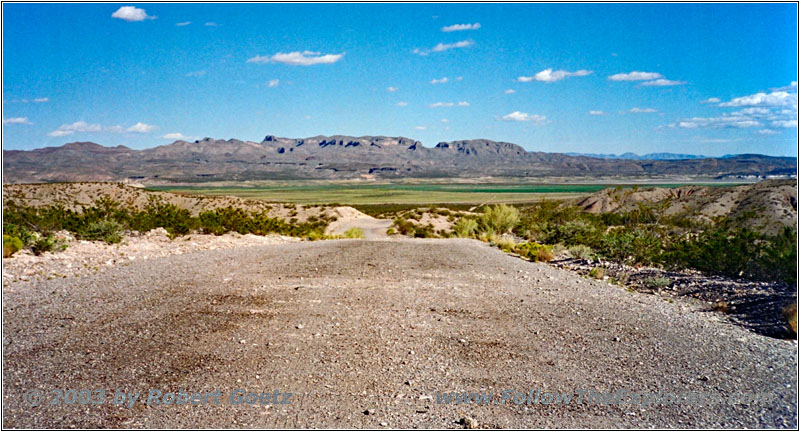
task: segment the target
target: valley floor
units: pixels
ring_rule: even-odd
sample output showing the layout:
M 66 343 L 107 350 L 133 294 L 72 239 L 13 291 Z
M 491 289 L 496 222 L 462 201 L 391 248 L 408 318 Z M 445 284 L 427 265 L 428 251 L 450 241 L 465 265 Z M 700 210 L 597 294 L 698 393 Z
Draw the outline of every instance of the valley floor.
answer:
M 3 428 L 86 427 L 210 428 L 253 427 L 461 428 L 460 422 L 483 427 L 564 428 L 698 428 L 797 428 L 797 342 L 764 337 L 722 320 L 688 301 L 668 302 L 658 296 L 636 293 L 544 264 L 525 261 L 473 240 L 455 239 L 426 240 L 388 239 L 293 242 L 189 251 L 185 253 L 134 260 L 66 278 L 3 279 Z M 517 404 L 502 398 L 504 391 L 574 393 L 578 391 L 652 393 L 702 392 L 727 398 L 760 395 L 764 398 L 746 403 L 729 399 L 719 402 L 638 404 L 629 399 L 622 403 Z M 146 394 L 152 389 L 222 394 L 221 404 L 115 406 L 112 400 L 116 390 Z M 30 395 L 40 390 L 48 403 L 53 389 L 101 389 L 107 394 L 100 405 L 30 405 Z M 436 400 L 449 392 L 493 393 L 492 404 L 446 404 Z M 235 389 L 271 394 L 269 399 L 250 405 L 230 405 Z M 274 392 L 293 393 L 287 405 L 275 404 Z

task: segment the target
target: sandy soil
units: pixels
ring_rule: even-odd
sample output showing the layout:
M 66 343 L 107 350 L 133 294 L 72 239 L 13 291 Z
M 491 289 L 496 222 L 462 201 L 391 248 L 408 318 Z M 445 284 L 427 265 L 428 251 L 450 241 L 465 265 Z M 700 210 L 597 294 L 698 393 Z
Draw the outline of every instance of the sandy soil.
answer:
M 632 292 L 546 265 L 524 261 L 473 240 L 351 240 L 289 243 L 197 251 L 114 265 L 77 277 L 7 281 L 3 294 L 3 427 L 86 427 L 213 428 L 254 427 L 461 428 L 461 423 L 482 427 L 591 427 L 686 428 L 797 427 L 797 343 L 759 336 L 684 301 L 668 302 L 657 296 Z M 575 403 L 557 405 L 500 403 L 503 390 L 572 392 L 576 390 L 655 392 L 710 392 L 718 395 L 767 394 L 771 401 L 663 405 Z M 221 404 L 167 406 L 136 403 L 130 408 L 111 403 L 115 391 L 146 393 L 150 390 L 201 392 L 221 391 Z M 50 405 L 52 389 L 104 389 L 108 395 L 100 405 Z M 493 392 L 498 404 L 438 404 L 437 392 Z M 259 393 L 293 393 L 288 405 L 279 404 L 271 397 L 253 405 L 230 405 L 230 396 L 236 388 Z M 46 403 L 32 408 L 24 396 L 42 391 Z

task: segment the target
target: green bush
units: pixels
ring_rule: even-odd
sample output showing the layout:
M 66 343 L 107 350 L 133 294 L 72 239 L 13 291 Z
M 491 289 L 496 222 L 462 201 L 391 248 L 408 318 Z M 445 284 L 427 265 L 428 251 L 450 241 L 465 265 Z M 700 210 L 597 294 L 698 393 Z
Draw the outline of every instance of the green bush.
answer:
M 37 256 L 38 256 L 46 252 L 55 252 L 62 251 L 67 248 L 63 243 L 57 240 L 51 235 L 44 235 L 33 241 L 31 245 L 31 251 Z
M 104 219 L 99 221 L 89 223 L 85 230 L 81 233 L 78 234 L 81 239 L 103 241 L 109 244 L 119 243 L 122 239 L 123 226 L 115 220 L 108 219 Z
M 643 227 L 630 228 L 624 227 L 620 229 L 611 230 L 603 236 L 600 247 L 600 252 L 607 258 L 620 262 L 628 264 L 652 264 L 660 261 L 663 249 L 663 245 L 660 237 L 655 233 Z
M 467 238 L 474 237 L 477 232 L 478 228 L 478 223 L 475 219 L 467 217 L 462 217 L 457 221 L 453 227 L 453 231 L 454 235 L 458 237 Z
M 603 279 L 605 275 L 605 268 L 603 267 L 595 267 L 590 270 L 589 275 L 591 277 L 595 279 Z
M 414 228 L 414 232 L 413 236 L 416 238 L 431 238 L 436 237 L 432 223 L 427 225 L 418 225 Z
M 488 233 L 503 234 L 514 228 L 520 222 L 520 215 L 518 210 L 514 207 L 504 204 L 492 206 L 485 206 L 482 214 L 479 219 L 480 230 Z
M 540 261 L 544 262 L 552 260 L 555 256 L 553 252 L 553 247 L 548 245 L 544 245 L 534 242 L 527 242 L 514 245 L 513 251 L 523 257 L 535 261 Z
M 23 244 L 23 246 L 31 241 L 32 233 L 28 230 L 21 226 L 10 223 L 3 222 L 3 236 L 7 235 L 19 239 Z M 3 215 L 6 216 L 6 214 Z
M 652 289 L 661 289 L 667 287 L 672 283 L 671 279 L 664 277 L 649 277 L 645 279 L 644 278 L 643 283 L 647 288 Z
M 494 240 L 493 244 L 505 252 L 510 252 L 515 250 L 516 243 L 513 238 L 505 237 L 501 237 Z
M 11 256 L 15 253 L 23 248 L 24 244 L 22 240 L 16 237 L 3 234 L 3 258 L 7 258 Z
M 394 220 L 393 225 L 396 229 L 399 234 L 409 236 L 414 236 L 416 231 L 416 224 L 413 223 L 401 217 Z
M 354 227 L 347 230 L 343 233 L 345 238 L 352 239 L 360 239 L 364 238 L 364 233 L 362 229 L 357 227 Z
M 579 245 L 575 245 L 568 248 L 569 254 L 574 258 L 587 260 L 590 259 L 594 259 L 595 255 L 594 251 L 590 247 L 580 244 Z

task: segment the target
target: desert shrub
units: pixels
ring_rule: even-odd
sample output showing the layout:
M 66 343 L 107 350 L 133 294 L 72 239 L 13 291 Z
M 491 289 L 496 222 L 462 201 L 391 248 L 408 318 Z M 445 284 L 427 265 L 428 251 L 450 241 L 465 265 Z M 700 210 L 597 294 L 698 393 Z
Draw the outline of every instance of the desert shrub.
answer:
M 357 227 L 354 227 L 347 230 L 343 233 L 345 238 L 352 239 L 359 239 L 364 238 L 364 233 L 362 229 Z
M 513 238 L 506 236 L 502 236 L 495 239 L 494 244 L 496 246 L 502 250 L 508 252 L 514 251 L 516 244 Z
M 51 234 L 41 236 L 33 241 L 31 245 L 31 250 L 34 254 L 38 256 L 46 252 L 55 252 L 64 250 L 67 247 L 63 243 L 54 238 Z
M 478 223 L 475 219 L 466 217 L 462 217 L 457 221 L 453 227 L 453 232 L 455 236 L 460 237 L 466 238 L 473 237 L 476 233 L 478 229 Z
M 19 239 L 23 244 L 23 246 L 31 241 L 32 233 L 27 229 L 19 225 L 3 222 L 3 235 L 6 236 L 7 235 Z
M 555 257 L 552 246 L 544 245 L 534 242 L 528 242 L 515 245 L 513 251 L 521 256 L 529 259 L 533 261 L 540 261 L 544 262 L 552 260 Z
M 150 202 L 145 209 L 132 215 L 130 219 L 130 228 L 140 232 L 146 232 L 159 227 L 163 228 L 172 236 L 184 235 L 195 229 L 196 223 L 196 218 L 193 218 L 188 210 L 180 208 L 173 204 L 165 204 L 154 200 Z
M 485 206 L 479 220 L 480 229 L 485 232 L 490 232 L 498 234 L 502 234 L 508 232 L 516 226 L 520 220 L 519 210 L 514 207 L 504 204 L 492 206 Z
M 551 244 L 558 243 L 562 243 L 566 245 L 589 244 L 597 244 L 602 232 L 593 224 L 587 220 L 583 219 L 574 219 L 553 226 L 548 230 L 547 235 L 544 241 Z
M 719 227 L 707 229 L 695 236 L 689 236 L 673 244 L 664 259 L 665 265 L 675 268 L 689 267 L 708 273 L 732 277 L 741 277 L 765 280 L 781 280 L 791 284 L 796 284 L 797 264 L 797 247 L 796 230 L 787 227 L 777 236 L 766 236 L 745 228 L 729 228 L 722 222 Z
M 414 236 L 416 229 L 416 225 L 413 223 L 403 218 L 396 218 L 393 223 L 393 225 L 396 229 L 399 234 L 409 236 Z
M 678 268 L 685 267 L 691 267 L 707 273 L 736 277 L 740 277 L 752 273 L 755 261 L 760 254 L 759 236 L 754 232 L 747 230 L 741 230 L 734 232 L 722 228 L 702 232 L 698 235 L 688 237 L 673 245 L 665 259 L 669 266 Z
M 723 313 L 728 313 L 730 310 L 730 306 L 729 302 L 725 301 L 718 301 L 712 306 L 712 310 Z
M 647 229 L 640 227 L 631 228 L 623 227 L 622 228 L 611 230 L 603 236 L 600 246 L 600 251 L 602 255 L 610 259 L 627 264 L 652 264 L 661 260 L 661 255 L 663 251 L 663 244 L 661 238 L 655 233 Z
M 783 316 L 792 332 L 796 335 L 797 333 L 797 303 L 793 303 L 785 307 L 782 311 Z
M 220 235 L 225 234 L 228 230 L 223 226 L 219 216 L 217 212 L 209 211 L 205 211 L 207 212 L 202 212 L 198 215 L 200 227 L 200 230 L 205 234 L 209 234 Z
M 432 238 L 436 236 L 432 223 L 427 225 L 418 225 L 413 229 L 415 230 L 413 236 L 416 238 Z
M 16 237 L 3 234 L 3 258 L 7 258 L 11 256 L 15 253 L 23 248 L 24 244 L 22 240 Z
M 605 275 L 605 268 L 603 267 L 595 267 L 590 270 L 589 275 L 591 277 L 595 279 L 602 279 Z
M 386 232 L 387 235 L 391 236 L 396 234 L 396 231 L 394 227 L 389 227 Z
M 106 219 L 98 221 L 90 222 L 83 231 L 78 234 L 81 239 L 103 241 L 109 244 L 119 243 L 122 239 L 123 226 L 115 220 L 111 219 Z
M 574 258 L 587 260 L 590 259 L 594 259 L 595 255 L 594 251 L 589 247 L 584 245 L 575 245 L 568 248 L 569 254 Z
M 758 278 L 767 280 L 772 279 L 782 280 L 791 285 L 796 285 L 797 281 L 797 232 L 789 227 L 785 227 L 780 234 L 773 237 L 768 237 L 766 242 L 763 246 L 762 253 L 755 267 L 755 273 Z
M 645 279 L 644 278 L 643 283 L 647 288 L 652 289 L 660 289 L 664 288 L 668 286 L 672 283 L 671 279 L 664 277 L 649 277 Z

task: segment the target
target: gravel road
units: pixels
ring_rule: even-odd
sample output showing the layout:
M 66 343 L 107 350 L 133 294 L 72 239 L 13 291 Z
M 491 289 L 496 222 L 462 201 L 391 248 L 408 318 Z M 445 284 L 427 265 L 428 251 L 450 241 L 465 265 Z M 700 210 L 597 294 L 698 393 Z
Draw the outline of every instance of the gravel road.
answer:
M 687 428 L 797 427 L 797 343 L 756 335 L 692 304 L 629 291 L 542 264 L 524 261 L 474 240 L 394 240 L 305 242 L 200 251 L 120 264 L 86 276 L 8 284 L 3 291 L 3 427 L 226 428 L 249 427 L 461 428 L 461 418 L 470 426 L 540 428 L 630 427 Z M 581 389 L 602 392 L 704 392 L 728 397 L 758 393 L 768 398 L 755 401 L 638 404 L 626 396 L 621 404 L 586 403 L 548 404 L 501 400 L 506 388 L 527 396 L 529 391 L 571 393 Z M 200 393 L 197 405 L 159 405 L 142 403 L 150 389 L 172 392 Z M 438 404 L 437 392 L 493 392 L 493 403 Z M 91 396 L 99 405 L 65 404 L 69 391 L 57 400 L 53 389 L 104 390 L 103 398 Z M 235 389 L 267 395 L 250 404 L 232 405 L 229 400 Z M 131 407 L 112 403 L 117 391 L 143 394 Z M 213 391 L 221 391 L 215 405 Z

